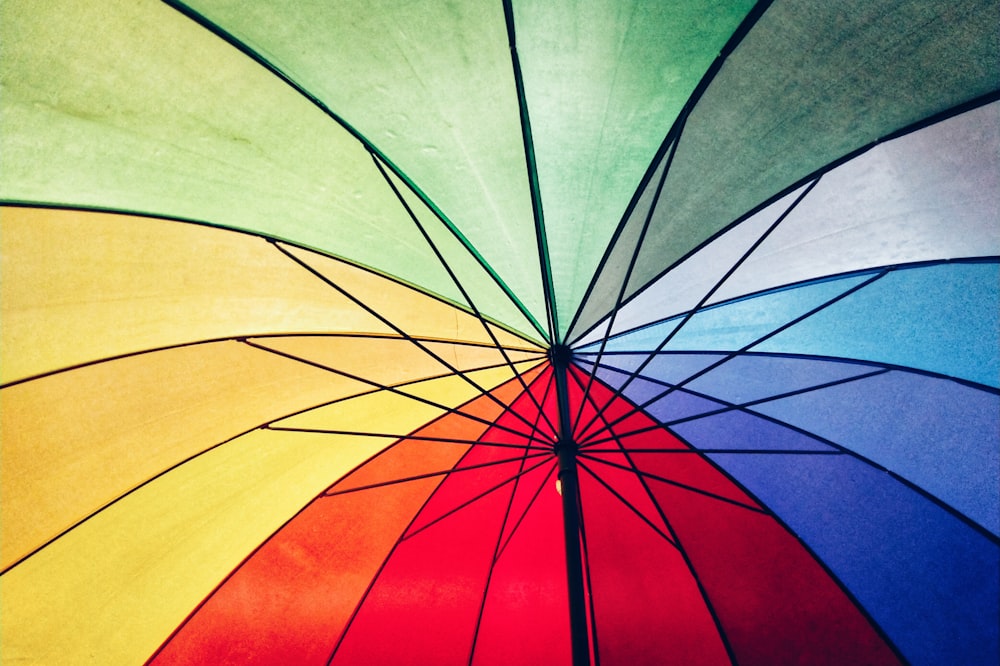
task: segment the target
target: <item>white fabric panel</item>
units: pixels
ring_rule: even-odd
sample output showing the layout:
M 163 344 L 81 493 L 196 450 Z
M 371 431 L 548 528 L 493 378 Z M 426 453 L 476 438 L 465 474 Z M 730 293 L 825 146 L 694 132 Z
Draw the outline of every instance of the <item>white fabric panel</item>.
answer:
M 714 297 L 713 302 L 780 285 L 865 268 L 947 258 L 1000 255 L 1000 122 L 1000 103 L 994 103 L 879 146 L 825 175 L 817 186 Z
M 613 323 L 613 333 L 619 333 L 650 323 L 653 319 L 662 320 L 694 308 L 699 302 L 766 231 L 771 224 L 782 214 L 801 192 L 802 187 L 753 216 L 707 245 L 651 285 L 622 307 Z M 607 329 L 608 321 L 606 320 L 580 341 L 578 347 L 599 340 Z
M 709 304 L 805 280 L 880 266 L 952 258 L 1000 255 L 1000 102 L 995 102 L 880 145 L 828 173 L 779 226 L 709 300 Z M 793 193 L 723 235 L 651 285 L 619 313 L 614 328 L 616 333 L 647 323 L 647 312 L 659 319 L 691 309 L 790 202 Z

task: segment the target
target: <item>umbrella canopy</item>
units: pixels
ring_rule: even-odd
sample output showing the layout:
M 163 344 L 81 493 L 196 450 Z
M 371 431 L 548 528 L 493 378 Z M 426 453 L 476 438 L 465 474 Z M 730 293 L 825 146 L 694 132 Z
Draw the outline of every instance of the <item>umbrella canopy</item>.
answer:
M 257 0 L 6 0 L 0 7 L 0 259 L 0 491 L 0 662 L 14 664 L 791 664 L 995 664 L 1000 656 L 1000 56 L 996 0 L 691 1 L 547 0 L 325 2 Z

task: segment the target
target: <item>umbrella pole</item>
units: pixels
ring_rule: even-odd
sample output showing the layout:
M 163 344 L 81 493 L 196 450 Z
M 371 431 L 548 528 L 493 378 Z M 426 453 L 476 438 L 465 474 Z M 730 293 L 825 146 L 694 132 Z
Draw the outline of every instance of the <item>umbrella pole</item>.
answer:
M 573 436 L 568 393 L 568 367 L 572 357 L 572 351 L 563 344 L 551 347 L 549 354 L 554 370 L 559 414 L 560 439 L 555 449 L 558 457 L 564 525 L 564 535 L 567 566 L 569 606 L 573 662 L 574 666 L 587 666 L 591 664 L 580 534 L 580 513 L 577 462 L 576 458 L 578 448 Z

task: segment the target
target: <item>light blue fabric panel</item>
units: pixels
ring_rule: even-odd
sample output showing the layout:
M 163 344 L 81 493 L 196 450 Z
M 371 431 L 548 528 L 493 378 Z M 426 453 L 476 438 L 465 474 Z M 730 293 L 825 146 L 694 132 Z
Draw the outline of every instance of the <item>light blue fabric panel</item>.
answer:
M 838 450 L 816 439 L 758 415 L 738 410 L 733 410 L 687 421 L 669 426 L 672 431 L 696 448 L 707 449 L 735 449 L 801 451 L 814 451 L 841 454 Z
M 897 270 L 761 344 L 754 351 L 781 352 L 860 359 L 915 368 L 1000 388 L 1000 265 L 991 262 L 942 264 Z
M 703 397 L 684 390 L 673 390 L 669 387 L 641 377 L 629 381 L 623 394 L 634 403 L 644 408 L 645 412 L 652 415 L 662 422 L 669 422 L 673 420 L 686 418 L 694 415 L 726 408 L 726 404 Z M 597 377 L 616 390 L 623 385 L 630 375 L 602 367 L 597 373 Z
M 878 367 L 861 364 L 810 358 L 775 356 L 749 353 L 736 356 L 687 384 L 686 388 L 732 403 L 739 404 L 797 391 L 806 391 L 831 382 L 846 381 L 853 377 L 879 371 Z
M 754 342 L 870 278 L 870 273 L 830 280 L 814 282 L 793 288 L 778 290 L 726 303 L 700 311 L 685 323 L 663 349 L 670 351 L 736 351 Z M 606 349 L 613 351 L 654 350 L 681 322 L 681 318 L 674 319 L 627 334 L 609 341 Z M 593 345 L 584 350 L 596 349 Z
M 669 384 L 676 384 L 686 380 L 711 365 L 725 358 L 726 354 L 702 354 L 685 352 L 683 353 L 660 353 L 647 362 L 650 355 L 645 353 L 629 354 L 609 354 L 601 356 L 600 362 L 602 366 L 611 366 L 631 374 L 643 366 L 641 374 Z M 581 362 L 593 361 L 597 358 L 597 354 L 582 354 L 577 356 Z

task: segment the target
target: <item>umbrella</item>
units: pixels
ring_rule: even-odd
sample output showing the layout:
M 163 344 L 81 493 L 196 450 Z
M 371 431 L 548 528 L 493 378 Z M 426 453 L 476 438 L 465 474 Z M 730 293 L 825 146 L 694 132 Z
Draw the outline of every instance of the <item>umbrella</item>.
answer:
M 2 500 L 0 661 L 12 664 L 535 664 L 997 663 L 1000 620 L 998 452 L 1000 425 L 1000 60 L 994 0 L 644 2 L 551 0 L 364 2 L 6 0 L 0 8 L 2 291 Z

